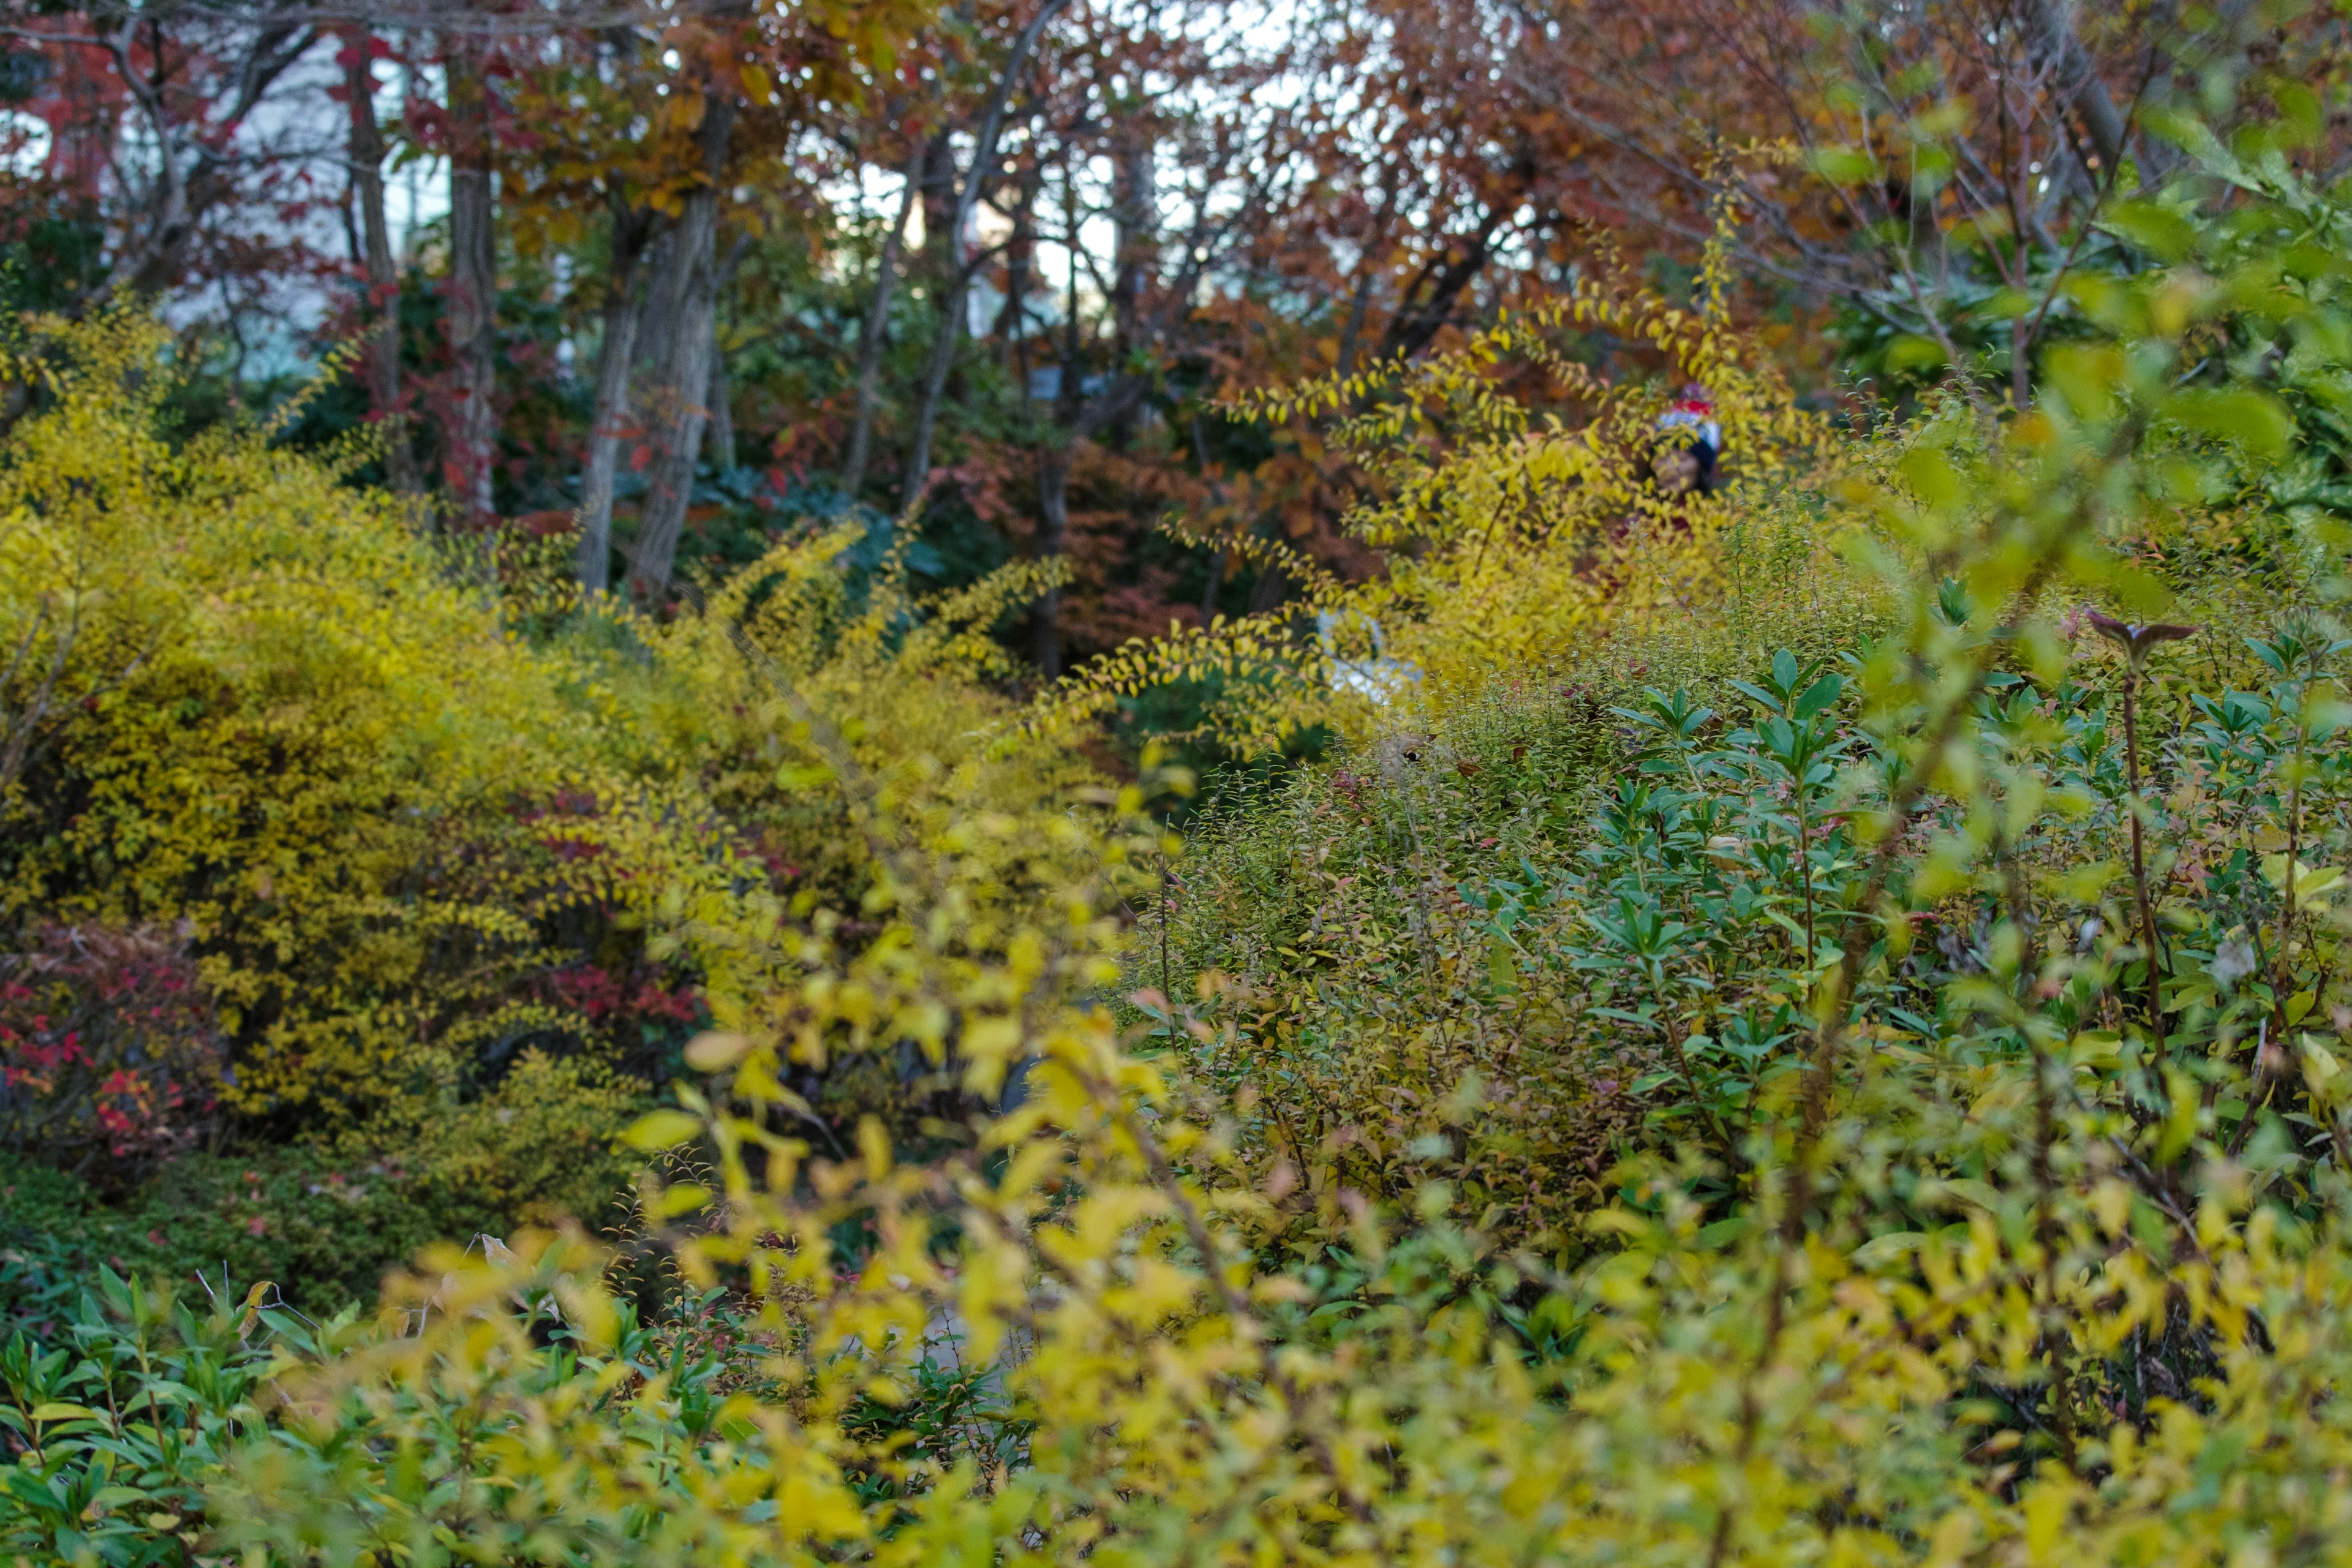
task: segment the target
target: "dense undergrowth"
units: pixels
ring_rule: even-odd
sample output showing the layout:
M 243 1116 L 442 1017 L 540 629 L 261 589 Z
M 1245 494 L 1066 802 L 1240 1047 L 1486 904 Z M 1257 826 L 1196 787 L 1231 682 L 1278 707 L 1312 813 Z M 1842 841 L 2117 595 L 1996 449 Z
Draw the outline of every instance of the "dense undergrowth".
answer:
M 76 1277 L 37 1221 L 0 1252 L 15 1335 L 0 1356 L 0 1553 L 110 1563 L 2287 1562 L 2342 1555 L 2352 1357 L 2352 983 L 2343 961 L 2352 779 L 2345 760 L 2343 411 L 2352 407 L 2352 221 L 2250 136 L 2175 189 L 2117 209 L 2137 269 L 2067 280 L 2074 327 L 2024 410 L 1960 384 L 1906 421 L 1853 427 L 1800 409 L 1717 315 L 1596 289 L 1410 371 L 1311 390 L 1379 479 L 1356 523 L 1394 565 L 1376 584 L 1309 584 L 1339 631 L 1326 654 L 1277 616 L 1135 648 L 1023 710 L 990 695 L 995 616 L 1038 584 L 1017 574 L 930 606 L 836 570 L 843 537 L 796 540 L 667 626 L 552 601 L 516 560 L 457 579 L 392 516 L 250 433 L 193 455 L 167 452 L 115 405 L 139 332 L 91 348 L 16 438 L 9 537 L 123 573 L 76 676 L 8 795 L 19 905 L 184 944 L 217 1017 L 98 1031 L 144 1100 L 27 1025 L 50 1079 L 10 1079 L 21 1147 L 116 1175 L 111 1225 L 152 1202 L 211 1059 L 237 1128 L 315 1116 L 301 1159 L 353 1161 L 391 1139 L 437 1149 L 410 1190 L 317 1195 L 449 1228 L 485 1191 L 520 1219 L 579 1202 L 564 1107 L 667 1074 L 666 1101 L 628 1126 L 618 1224 L 559 1223 L 426 1252 L 371 1311 L 316 1310 L 250 1278 L 152 1285 L 141 1257 Z M 1059 738 L 1127 693 L 1209 673 L 1226 683 L 1209 731 L 1274 740 L 1313 720 L 1348 737 L 1331 765 L 1228 794 L 1180 839 L 1158 814 L 1193 783 L 1156 757 L 1113 792 Z M 1718 385 L 1733 458 L 1716 496 L 1664 496 L 1643 478 L 1656 388 L 1585 383 L 1545 336 L 1597 321 Z M 572 952 L 695 995 L 671 1058 L 533 985 Z M 170 520 L 242 532 L 203 577 L 151 540 L 76 556 L 58 540 Z M 1574 418 L 1538 419 L 1482 390 L 1486 366 L 1552 353 Z M 1422 680 L 1382 710 L 1344 690 L 1364 612 Z M 373 800 L 397 800 L 389 847 L 355 856 Z
M 341 482 L 364 446 L 322 462 L 277 442 L 299 406 L 174 446 L 163 436 L 177 375 L 155 328 L 121 315 L 33 340 L 16 368 L 38 391 L 0 467 L 0 570 L 14 663 L 0 732 L 0 900 L 17 954 L 0 974 L 0 1160 L 60 1166 L 88 1185 L 46 1208 L 97 1259 L 253 1271 L 320 1310 L 373 1298 L 380 1274 L 429 1237 L 618 1214 L 635 1166 L 611 1148 L 711 1013 L 713 983 L 756 988 L 761 963 L 698 934 L 768 909 L 839 910 L 855 942 L 866 853 L 772 687 L 784 670 L 909 806 L 1033 818 L 1092 770 L 1057 744 L 987 752 L 980 733 L 1007 708 L 982 684 L 1005 668 L 986 631 L 1037 575 L 1024 564 L 918 606 L 885 537 L 879 570 L 843 571 L 862 530 L 798 532 L 714 592 L 709 607 L 657 626 L 563 589 L 554 547 L 536 539 L 421 539 L 389 498 Z M 815 1057 L 794 1068 L 810 1119 L 838 1142 L 868 1112 L 912 1136 L 931 1092 L 914 1063 Z M 1052 834 L 1001 863 L 1016 886 Z

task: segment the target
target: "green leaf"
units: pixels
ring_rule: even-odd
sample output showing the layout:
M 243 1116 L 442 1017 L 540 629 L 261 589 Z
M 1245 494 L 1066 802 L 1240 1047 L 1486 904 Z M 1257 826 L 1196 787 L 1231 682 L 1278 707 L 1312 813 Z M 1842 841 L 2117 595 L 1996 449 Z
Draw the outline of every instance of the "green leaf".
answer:
M 1891 339 L 1884 353 L 1888 369 L 1900 372 L 1928 371 L 1943 365 L 1947 360 L 1945 351 L 1936 340 L 1920 334 L 1904 333 Z
M 819 764 L 787 764 L 780 768 L 776 775 L 776 787 L 788 791 L 799 791 L 815 788 L 832 781 L 835 775 L 830 767 Z
M 2000 1194 L 1990 1184 L 1979 1179 L 1961 1177 L 1944 1180 L 1940 1184 L 1944 1190 L 1970 1205 L 1989 1211 L 1997 1211 L 2000 1205 Z
M 1695 1236 L 1696 1244 L 1702 1248 L 1714 1249 L 1737 1240 L 1748 1231 L 1749 1221 L 1747 1215 L 1736 1215 L 1714 1222 L 1700 1228 Z
M 1863 1269 L 1874 1270 L 1906 1260 L 1927 1238 L 1924 1233 L 1914 1231 L 1895 1231 L 1877 1236 L 1855 1248 L 1850 1256 L 1851 1261 Z
M 1878 166 L 1875 161 L 1862 152 L 1847 147 L 1828 147 L 1816 151 L 1811 160 L 1814 172 L 1828 183 L 1836 185 L 1857 185 L 1874 182 L 1878 176 Z
M 1835 674 L 1828 674 L 1823 676 L 1799 697 L 1793 710 L 1794 715 L 1801 721 L 1811 718 L 1832 705 L 1843 692 L 1843 678 Z
M 2176 262 L 2188 255 L 2195 245 L 2197 230 L 2186 218 L 2149 200 L 2120 202 L 2108 209 L 2103 226 L 2134 247 L 2165 262 Z
M 2239 442 L 2257 456 L 2275 456 L 2286 450 L 2295 433 L 2292 414 L 2274 397 L 2258 390 L 2244 388 L 2220 390 L 2191 388 L 2175 394 L 2167 401 L 2165 413 L 2183 426 L 2200 433 Z
M 707 1205 L 710 1197 L 709 1189 L 698 1184 L 685 1183 L 664 1189 L 654 1207 L 655 1216 L 663 1220 L 698 1210 Z

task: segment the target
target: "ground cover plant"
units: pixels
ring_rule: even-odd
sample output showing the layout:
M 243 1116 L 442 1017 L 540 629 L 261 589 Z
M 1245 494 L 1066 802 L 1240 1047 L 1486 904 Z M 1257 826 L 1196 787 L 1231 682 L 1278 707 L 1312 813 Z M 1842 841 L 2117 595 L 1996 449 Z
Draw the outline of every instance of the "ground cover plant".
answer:
M 2352 982 L 2343 962 L 2352 818 L 2337 419 L 2352 384 L 2348 209 L 2289 166 L 2298 120 L 2282 111 L 2107 213 L 2123 264 L 2060 279 L 2071 322 L 2022 403 L 1961 374 L 1903 419 L 1839 420 L 1803 407 L 1719 309 L 1600 284 L 1413 364 L 1313 384 L 1260 410 L 1332 409 L 1374 480 L 1352 526 L 1393 568 L 1370 583 L 1300 576 L 1333 641 L 1272 614 L 1137 646 L 1019 706 L 994 692 L 1006 613 L 1058 579 L 1043 564 L 928 600 L 851 524 L 798 533 L 665 623 L 572 602 L 513 558 L 435 559 L 401 514 L 249 429 L 183 449 L 141 434 L 142 327 L 67 335 L 1 489 L 18 547 L 112 574 L 88 638 L 26 589 L 31 646 L 72 672 L 5 804 L 44 818 L 15 875 L 204 975 L 219 1011 L 105 1034 L 161 1131 L 117 1141 L 45 1021 L 6 1036 L 25 1146 L 138 1192 L 212 1059 L 226 1115 L 320 1114 L 334 1152 L 402 1125 L 469 1160 L 505 1148 L 507 1194 L 549 1199 L 569 1106 L 600 1096 L 630 1190 L 614 1224 L 582 1215 L 425 1251 L 374 1304 L 324 1308 L 260 1279 L 151 1282 L 139 1268 L 76 1271 L 41 1225 L 1 1238 L 0 1553 L 99 1563 L 2322 1562 L 2345 1551 Z M 1120 699 L 1204 674 L 1225 682 L 1201 729 L 1241 744 L 1327 724 L 1339 754 L 1169 827 L 1197 780 L 1155 748 L 1114 785 L 1067 739 Z M 579 1002 L 529 992 L 521 953 L 606 942 L 695 992 L 666 1061 Z M 1707 375 L 1740 458 L 1706 497 L 1655 483 L 1660 389 Z M 1593 323 L 1652 345 L 1654 376 L 1603 380 L 1556 346 Z M 1422 679 L 1381 705 L 1346 680 L 1367 614 Z M 1573 385 L 1566 414 L 1531 419 L 1485 380 L 1532 364 Z M 291 787 L 201 764 L 278 739 Z

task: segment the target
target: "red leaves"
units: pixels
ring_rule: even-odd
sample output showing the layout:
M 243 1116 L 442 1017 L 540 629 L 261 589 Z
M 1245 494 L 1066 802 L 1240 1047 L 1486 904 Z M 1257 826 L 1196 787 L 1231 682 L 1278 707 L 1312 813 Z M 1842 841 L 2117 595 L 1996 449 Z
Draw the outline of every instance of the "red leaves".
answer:
M 591 1023 L 604 1027 L 641 1022 L 690 1024 L 701 1016 L 702 1004 L 698 989 L 689 984 L 672 989 L 658 974 L 644 970 L 621 976 L 590 962 L 541 975 L 536 986 L 545 1001 L 575 1012 Z
M 0 1081 L 21 1092 L 0 1103 L 0 1134 L 47 1156 L 81 1163 L 100 1152 L 107 1158 L 91 1168 L 100 1180 L 129 1179 L 192 1142 L 213 1105 L 209 1089 L 226 1066 L 226 1050 L 184 945 L 153 931 L 54 927 L 37 934 L 33 950 L 0 958 Z

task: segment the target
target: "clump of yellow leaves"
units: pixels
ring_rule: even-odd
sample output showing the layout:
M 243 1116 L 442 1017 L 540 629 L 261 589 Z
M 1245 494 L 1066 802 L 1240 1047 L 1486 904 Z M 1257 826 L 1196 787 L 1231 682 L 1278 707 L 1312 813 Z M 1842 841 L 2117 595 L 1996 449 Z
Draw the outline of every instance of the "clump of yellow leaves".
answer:
M 163 420 L 178 374 L 160 327 L 124 311 L 87 323 L 35 322 L 8 376 L 37 390 L 0 462 L 0 907 L 9 917 L 184 929 L 237 1056 L 223 1099 L 239 1112 L 352 1120 L 444 1090 L 485 1046 L 526 1036 L 568 1036 L 593 1051 L 622 1047 L 539 980 L 583 961 L 664 976 L 685 1000 L 724 1017 L 770 994 L 781 949 L 744 936 L 853 910 L 869 878 L 868 851 L 806 730 L 819 712 L 909 819 L 988 825 L 995 897 L 1033 897 L 1035 861 L 1066 851 L 1066 796 L 1097 786 L 1093 770 L 1060 743 L 987 750 L 1010 706 L 987 689 L 1005 665 L 988 626 L 1046 582 L 1043 568 L 1019 563 L 957 593 L 918 602 L 897 557 L 853 587 L 844 530 L 793 536 L 668 623 L 555 593 L 524 552 L 432 536 L 394 498 L 347 482 L 371 453 L 362 438 L 319 457 L 288 450 L 278 438 L 296 410 L 225 424 L 175 444 Z M 813 708 L 786 713 L 763 669 L 788 669 Z

